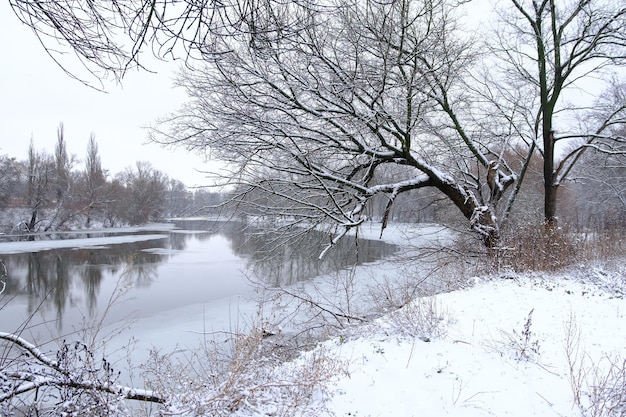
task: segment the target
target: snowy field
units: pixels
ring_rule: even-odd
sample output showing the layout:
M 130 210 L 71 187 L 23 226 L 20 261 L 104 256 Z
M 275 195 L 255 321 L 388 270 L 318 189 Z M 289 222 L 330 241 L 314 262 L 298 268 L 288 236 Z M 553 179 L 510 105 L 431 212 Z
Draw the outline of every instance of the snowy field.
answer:
M 600 270 L 589 269 L 570 274 L 560 275 L 527 274 L 489 279 L 477 279 L 474 287 L 434 296 L 435 311 L 442 321 L 442 334 L 426 342 L 402 333 L 397 325 L 399 312 L 382 318 L 358 331 L 355 337 L 336 339 L 326 342 L 327 352 L 349 361 L 347 374 L 337 380 L 331 389 L 332 397 L 327 405 L 334 416 L 526 416 L 626 415 L 626 402 L 613 414 L 582 413 L 576 406 L 574 388 L 580 390 L 582 404 L 591 405 L 587 393 L 606 376 L 611 364 L 621 367 L 621 374 L 608 384 L 618 384 L 622 401 L 626 400 L 624 369 L 626 354 L 626 309 L 624 273 L 607 273 Z M 572 368 L 571 373 L 567 353 L 569 349 Z

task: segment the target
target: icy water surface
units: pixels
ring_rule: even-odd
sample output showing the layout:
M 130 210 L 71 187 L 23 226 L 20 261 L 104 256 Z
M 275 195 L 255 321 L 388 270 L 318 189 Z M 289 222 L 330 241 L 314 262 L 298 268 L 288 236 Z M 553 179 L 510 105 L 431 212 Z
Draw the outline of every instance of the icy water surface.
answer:
M 65 336 L 84 327 L 86 323 L 104 316 L 106 324 L 122 322 L 130 317 L 164 326 L 184 326 L 188 318 L 185 313 L 187 307 L 200 305 L 209 310 L 202 314 L 211 318 L 211 309 L 221 309 L 234 295 L 249 294 L 254 290 L 251 281 L 260 281 L 269 286 L 288 285 L 352 265 L 378 260 L 394 252 L 396 247 L 379 241 L 346 239 L 321 262 L 316 259 L 329 237 L 320 233 L 310 233 L 299 243 L 272 241 L 262 233 L 245 234 L 237 223 L 202 221 L 185 221 L 171 224 L 125 230 L 112 230 L 60 236 L 51 239 L 44 236 L 33 242 L 0 241 L 0 259 L 5 263 L 8 273 L 6 290 L 0 297 L 0 331 L 20 332 L 30 340 L 43 341 Z M 270 253 L 265 252 L 269 247 L 275 249 Z

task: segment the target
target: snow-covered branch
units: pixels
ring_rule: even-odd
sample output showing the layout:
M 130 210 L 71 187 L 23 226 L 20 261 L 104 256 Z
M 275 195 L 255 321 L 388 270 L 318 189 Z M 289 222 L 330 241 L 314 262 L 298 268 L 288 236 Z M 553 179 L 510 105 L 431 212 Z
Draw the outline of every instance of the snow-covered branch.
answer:
M 5 290 L 7 285 L 6 280 L 8 276 L 8 272 L 7 271 L 6 266 L 2 260 L 0 260 L 0 296 Z
M 19 352 L 10 359 L 6 358 L 0 361 L 0 403 L 8 401 L 23 394 L 36 390 L 40 393 L 42 389 L 60 392 L 67 389 L 77 393 L 82 392 L 95 392 L 107 395 L 111 395 L 115 398 L 125 400 L 136 400 L 157 403 L 165 403 L 165 398 L 150 390 L 137 389 L 114 383 L 116 376 L 107 360 L 103 358 L 99 366 L 95 365 L 93 353 L 84 344 L 77 342 L 70 344 L 65 343 L 57 354 L 57 360 L 54 360 L 42 352 L 38 347 L 16 334 L 0 332 L 0 339 L 8 343 Z

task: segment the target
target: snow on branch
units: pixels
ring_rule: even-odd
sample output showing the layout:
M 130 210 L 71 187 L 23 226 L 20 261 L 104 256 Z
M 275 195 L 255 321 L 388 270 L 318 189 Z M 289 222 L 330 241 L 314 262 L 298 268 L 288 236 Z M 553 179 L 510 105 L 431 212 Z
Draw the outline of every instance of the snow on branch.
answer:
M 338 243 L 352 228 L 357 227 L 365 221 L 365 217 L 360 217 L 359 219 L 350 223 L 346 222 L 341 225 L 340 224 L 341 230 L 335 237 L 331 239 L 331 241 L 323 250 L 319 255 L 318 259 L 323 259 L 326 253 Z
M 157 403 L 165 403 L 165 399 L 151 390 L 136 389 L 114 383 L 116 375 L 107 360 L 103 358 L 100 366 L 96 366 L 93 354 L 86 345 L 80 342 L 70 343 L 64 343 L 55 360 L 49 357 L 33 344 L 19 336 L 11 333 L 0 332 L 0 339 L 9 343 L 18 349 L 19 353 L 14 359 L 8 360 L 4 357 L 0 365 L 0 403 L 8 401 L 19 395 L 44 388 L 61 392 L 64 389 L 70 389 L 76 392 L 96 392 L 112 395 L 119 399 L 143 401 Z
M 0 259 L 0 296 L 6 289 L 6 280 L 8 276 L 6 265 Z

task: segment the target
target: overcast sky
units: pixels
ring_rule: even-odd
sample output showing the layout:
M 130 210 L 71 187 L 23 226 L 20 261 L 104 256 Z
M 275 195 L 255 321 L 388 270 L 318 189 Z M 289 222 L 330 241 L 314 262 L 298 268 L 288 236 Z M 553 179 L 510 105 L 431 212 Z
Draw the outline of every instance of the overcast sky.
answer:
M 30 29 L 19 21 L 6 1 L 0 1 L 0 55 L 2 59 L 0 66 L 0 155 L 7 155 L 22 160 L 26 159 L 31 136 L 34 140 L 36 149 L 53 153 L 57 138 L 57 129 L 60 123 L 64 124 L 68 152 L 83 161 L 86 153 L 86 145 L 91 133 L 95 134 L 98 145 L 103 167 L 113 173 L 120 172 L 140 161 L 150 161 L 154 167 L 183 182 L 189 186 L 209 184 L 204 175 L 196 171 L 209 169 L 201 158 L 182 149 L 170 150 L 146 142 L 147 132 L 144 128 L 156 119 L 176 110 L 185 99 L 184 91 L 172 88 L 172 79 L 177 65 L 161 65 L 157 74 L 134 72 L 128 75 L 121 86 L 111 82 L 105 85 L 106 94 L 87 87 L 65 74 L 47 55 Z

